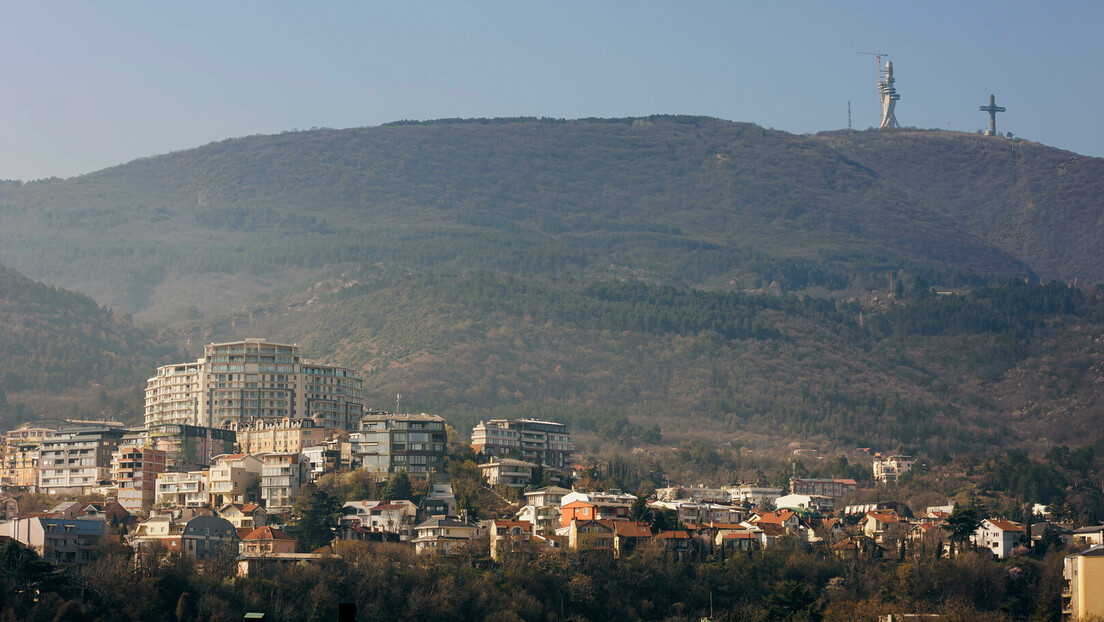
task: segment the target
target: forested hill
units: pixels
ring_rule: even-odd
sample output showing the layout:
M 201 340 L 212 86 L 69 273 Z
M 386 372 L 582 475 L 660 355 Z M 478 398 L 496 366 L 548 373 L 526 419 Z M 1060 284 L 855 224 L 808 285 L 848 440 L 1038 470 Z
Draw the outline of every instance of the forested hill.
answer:
M 89 293 L 102 303 L 153 318 L 225 310 L 287 281 L 309 280 L 353 266 L 373 265 L 380 270 L 478 270 L 593 280 L 630 277 L 653 283 L 742 291 L 774 285 L 784 291 L 888 288 L 890 270 L 921 274 L 935 285 L 962 281 L 969 272 L 1054 278 L 1083 283 L 1104 282 L 1104 162 L 1024 141 L 937 131 L 837 132 L 800 137 L 747 124 L 696 117 L 653 117 L 609 120 L 481 120 L 402 123 L 364 129 L 307 131 L 236 139 L 137 161 L 77 178 L 0 186 L 0 260 L 33 277 Z
M 37 416 L 102 416 L 132 418 L 141 411 L 141 383 L 156 365 L 183 354 L 169 340 L 159 337 L 155 331 L 134 325 L 130 318 L 100 306 L 88 296 L 31 281 L 12 270 L 0 266 L 0 431 L 7 430 L 12 424 Z

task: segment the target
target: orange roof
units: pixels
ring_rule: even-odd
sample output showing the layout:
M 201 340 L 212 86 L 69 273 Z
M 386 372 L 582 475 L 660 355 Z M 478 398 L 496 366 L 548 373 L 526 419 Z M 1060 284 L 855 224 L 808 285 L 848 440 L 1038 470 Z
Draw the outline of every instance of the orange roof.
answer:
M 767 535 L 776 537 L 779 536 L 786 535 L 786 531 L 782 524 L 778 523 L 756 523 L 756 526 Z
M 291 536 L 271 527 L 265 526 L 252 530 L 249 534 L 242 538 L 244 540 L 295 540 Z
M 724 535 L 722 539 L 754 539 L 757 537 L 752 533 L 747 531 L 738 532 L 728 533 Z
M 243 539 L 254 531 L 254 528 L 248 527 L 239 527 L 241 528 L 236 528 L 236 530 L 239 540 Z
M 1024 528 L 1019 524 L 1009 521 L 1001 519 L 987 519 L 990 524 L 1003 531 L 1018 532 L 1024 531 Z
M 512 527 L 518 527 L 527 531 L 531 531 L 531 523 L 528 521 L 500 520 L 495 520 L 494 524 L 496 528 L 504 528 L 508 529 Z
M 784 509 L 773 512 L 768 512 L 759 514 L 757 523 L 775 523 L 780 524 L 785 522 L 795 514 L 793 511 Z
M 621 520 L 623 521 L 614 521 L 615 531 L 618 536 L 627 537 L 635 537 L 639 538 L 650 537 L 653 535 L 649 524 L 638 522 Z
M 249 504 L 239 504 L 241 505 L 235 504 L 244 512 L 250 513 L 261 507 L 259 504 L 251 503 Z
M 875 510 L 867 512 L 866 516 L 871 517 L 880 522 L 891 523 L 899 522 L 900 520 L 898 514 L 893 510 Z
M 690 539 L 690 535 L 684 531 L 662 531 L 653 536 L 658 539 Z

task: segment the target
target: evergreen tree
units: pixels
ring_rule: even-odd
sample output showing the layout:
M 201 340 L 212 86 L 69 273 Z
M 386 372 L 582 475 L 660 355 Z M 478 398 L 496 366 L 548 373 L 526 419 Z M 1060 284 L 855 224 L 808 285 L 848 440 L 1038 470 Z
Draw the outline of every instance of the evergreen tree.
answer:
M 339 521 L 340 507 L 338 500 L 324 490 L 315 488 L 307 494 L 301 494 L 296 500 L 293 513 L 299 527 L 297 538 L 301 551 L 308 552 L 329 544 L 333 541 Z
M 389 500 L 409 500 L 412 495 L 412 485 L 408 475 L 405 470 L 401 470 L 390 478 L 382 493 L 383 497 Z

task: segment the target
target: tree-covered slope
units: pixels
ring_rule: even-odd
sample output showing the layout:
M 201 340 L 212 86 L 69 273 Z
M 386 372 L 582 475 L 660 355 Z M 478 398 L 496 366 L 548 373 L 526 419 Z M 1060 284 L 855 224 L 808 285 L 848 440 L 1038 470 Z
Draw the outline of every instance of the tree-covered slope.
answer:
M 945 132 L 891 131 L 796 136 L 751 125 L 697 117 L 656 117 L 638 119 L 446 121 L 248 137 L 141 160 L 77 178 L 0 187 L 0 259 L 33 277 L 79 289 L 112 306 L 163 319 L 194 305 L 201 312 L 237 306 L 281 283 L 363 265 L 410 270 L 481 270 L 585 279 L 638 278 L 649 282 L 737 290 L 776 284 L 786 290 L 884 287 L 889 269 L 937 270 L 942 282 L 961 270 L 1096 282 L 1104 280 L 1100 257 L 1104 238 L 1104 163 L 1024 141 Z
M 19 420 L 36 416 L 52 416 L 78 414 L 93 415 L 108 414 L 132 419 L 141 413 L 140 383 L 164 358 L 182 355 L 170 340 L 162 338 L 154 331 L 134 325 L 130 318 L 100 306 L 87 296 L 32 281 L 12 270 L 0 266 L 0 432 Z
M 1042 285 L 1015 280 L 977 288 L 960 295 L 938 295 L 915 284 L 891 300 L 841 302 L 793 295 L 710 292 L 628 282 L 545 281 L 476 273 L 374 277 L 363 274 L 317 284 L 283 302 L 259 302 L 246 312 L 216 322 L 198 321 L 186 333 L 193 349 L 206 342 L 249 335 L 294 335 L 305 351 L 362 369 L 370 407 L 391 408 L 400 392 L 404 409 L 440 412 L 463 429 L 488 416 L 539 415 L 571 423 L 575 429 L 610 440 L 644 441 L 647 430 L 658 424 L 666 438 L 740 439 L 779 446 L 798 439 L 830 446 L 903 446 L 935 456 L 942 451 L 976 450 L 998 444 L 1032 447 L 1096 438 L 1104 408 L 1104 387 L 1100 387 L 1102 346 L 1096 338 L 1104 327 L 1104 300 L 1058 283 Z

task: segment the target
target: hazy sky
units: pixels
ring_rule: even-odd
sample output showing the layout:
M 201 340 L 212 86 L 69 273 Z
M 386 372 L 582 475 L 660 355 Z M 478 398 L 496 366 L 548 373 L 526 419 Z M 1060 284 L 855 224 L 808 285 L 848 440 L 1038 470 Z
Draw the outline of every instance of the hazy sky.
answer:
M 978 110 L 992 92 L 1009 111 L 998 116 L 998 130 L 1083 154 L 1104 156 L 1103 2 L 818 2 L 386 2 L 223 2 L 7 2 L 0 20 L 0 178 L 19 179 L 77 175 L 142 157 L 193 147 L 224 138 L 296 129 L 369 126 L 395 120 L 494 116 L 621 117 L 661 113 L 707 115 L 799 133 L 845 128 L 850 100 L 856 129 L 878 123 L 876 61 L 859 51 L 886 51 L 894 63 L 900 100 L 896 115 L 904 126 L 972 131 L 988 126 L 988 116 Z

